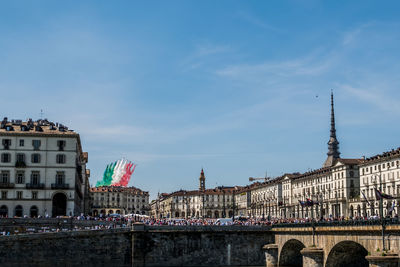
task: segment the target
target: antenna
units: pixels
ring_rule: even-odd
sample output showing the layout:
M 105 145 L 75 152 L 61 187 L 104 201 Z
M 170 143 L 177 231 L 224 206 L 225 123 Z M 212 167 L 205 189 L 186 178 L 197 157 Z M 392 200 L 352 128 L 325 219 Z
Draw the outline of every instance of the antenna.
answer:
M 40 119 L 42 120 L 43 119 L 43 115 L 44 115 L 43 109 L 41 109 L 40 112 Z

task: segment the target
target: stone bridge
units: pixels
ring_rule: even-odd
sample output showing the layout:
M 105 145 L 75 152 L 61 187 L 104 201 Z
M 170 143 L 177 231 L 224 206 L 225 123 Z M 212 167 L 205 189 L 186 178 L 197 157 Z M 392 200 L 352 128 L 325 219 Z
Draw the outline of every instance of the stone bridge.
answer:
M 383 252 L 382 233 L 382 227 L 378 225 L 372 225 L 370 226 L 316 226 L 314 233 L 312 227 L 286 227 L 274 228 L 271 230 L 274 234 L 274 244 L 265 245 L 267 267 L 284 266 L 328 267 L 353 266 L 398 266 L 399 259 L 397 253 L 400 247 L 400 225 L 390 225 L 386 226 L 385 237 L 385 243 L 386 249 L 392 252 Z

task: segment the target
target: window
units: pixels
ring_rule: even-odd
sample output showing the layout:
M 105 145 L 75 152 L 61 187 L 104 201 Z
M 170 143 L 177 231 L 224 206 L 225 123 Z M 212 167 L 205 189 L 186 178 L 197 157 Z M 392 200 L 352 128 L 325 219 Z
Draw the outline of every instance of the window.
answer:
M 58 140 L 57 143 L 57 145 L 59 149 L 59 151 L 63 151 L 66 144 L 66 141 L 62 140 Z
M 3 139 L 2 142 L 4 149 L 8 150 L 11 145 L 11 139 Z
M 37 185 L 38 183 L 39 185 L 40 179 L 40 172 L 36 171 L 32 171 L 31 178 L 31 184 Z
M 2 197 L 2 199 L 7 199 L 7 191 L 2 191 L 1 195 Z
M 24 176 L 25 176 L 23 171 L 18 171 L 16 174 L 16 183 L 19 184 L 23 184 L 24 182 Z
M 63 184 L 64 184 L 65 176 L 64 172 L 57 172 L 56 177 L 56 184 L 60 185 Z
M 31 162 L 34 163 L 40 163 L 40 154 L 36 153 L 34 154 L 32 154 L 31 157 Z
M 32 191 L 32 199 L 37 199 L 38 192 L 36 191 Z
M 23 192 L 21 191 L 17 191 L 17 199 L 22 199 L 23 198 L 22 195 Z
M 34 149 L 35 150 L 39 150 L 39 149 L 41 145 L 41 140 L 32 140 L 32 145 Z
M 352 171 L 349 172 L 351 178 L 355 177 L 354 176 L 354 172 Z
M 3 163 L 7 163 L 11 162 L 11 154 L 9 153 L 2 153 L 1 156 L 1 162 Z
M 16 158 L 17 156 L 17 162 L 25 162 L 25 155 L 23 154 L 17 154 Z
M 0 183 L 4 183 L 5 184 L 9 183 L 9 175 L 10 175 L 9 171 L 2 171 L 0 177 Z
M 66 161 L 66 156 L 63 154 L 60 154 L 56 155 L 56 163 L 59 164 L 64 164 Z
M 24 140 L 22 139 L 20 140 L 19 141 L 19 146 L 22 147 L 24 146 Z

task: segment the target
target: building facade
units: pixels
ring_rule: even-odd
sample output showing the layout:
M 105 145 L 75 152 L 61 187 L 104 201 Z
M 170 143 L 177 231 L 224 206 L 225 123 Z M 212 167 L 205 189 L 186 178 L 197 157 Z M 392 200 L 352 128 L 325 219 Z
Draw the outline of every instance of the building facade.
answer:
M 400 184 L 400 148 L 395 149 L 366 159 L 359 165 L 360 171 L 360 190 L 361 194 L 359 198 L 350 200 L 350 213 L 354 216 L 380 216 L 382 211 L 384 216 L 393 216 L 399 212 Z M 383 199 L 382 202 L 376 200 L 375 188 L 380 191 L 393 197 L 395 199 Z
M 234 191 L 239 188 L 221 186 L 211 189 L 205 189 L 205 177 L 204 172 L 202 169 L 199 179 L 199 190 L 194 190 L 190 191 L 184 190 L 177 191 L 169 194 L 164 193 L 159 195 L 157 199 L 153 201 L 151 207 L 152 209 L 151 214 L 156 218 L 225 218 L 232 217 L 234 213 Z
M 90 188 L 90 196 L 92 205 L 91 210 L 91 214 L 94 216 L 104 216 L 110 214 L 119 214 L 124 215 L 131 214 L 150 215 L 149 197 L 149 193 L 138 188 L 134 187 L 108 186 L 104 186 L 102 187 L 94 187 Z
M 160 214 L 164 217 L 181 218 L 186 217 L 215 218 L 235 215 L 254 218 L 315 218 L 368 216 L 394 216 L 400 212 L 399 197 L 400 199 L 400 148 L 367 158 L 341 158 L 339 150 L 339 142 L 336 135 L 334 104 L 333 94 L 331 94 L 330 136 L 328 142 L 328 150 L 327 157 L 320 168 L 302 173 L 290 173 L 261 183 L 257 182 L 243 187 L 237 187 L 205 189 L 205 178 L 203 170 L 200 176 L 199 190 L 193 191 L 180 191 L 164 195 L 162 199 L 157 200 L 158 205 L 153 205 L 158 209 L 163 208 L 162 212 L 153 214 Z M 383 194 L 387 194 L 386 198 L 378 201 L 376 195 L 377 189 Z
M 274 179 L 270 179 L 262 183 L 257 183 L 252 187 L 251 191 L 251 211 L 250 216 L 257 218 L 277 218 L 280 212 L 279 208 L 282 204 L 282 182 L 281 184 L 282 176 Z
M 88 180 L 90 173 L 86 168 L 89 153 L 83 152 L 79 135 L 62 124 L 54 123 L 44 120 L 22 122 L 21 120 L 8 121 L 5 117 L 0 125 L 0 192 L 0 216 L 16 217 L 28 216 L 33 217 L 40 216 L 73 216 L 88 212 Z

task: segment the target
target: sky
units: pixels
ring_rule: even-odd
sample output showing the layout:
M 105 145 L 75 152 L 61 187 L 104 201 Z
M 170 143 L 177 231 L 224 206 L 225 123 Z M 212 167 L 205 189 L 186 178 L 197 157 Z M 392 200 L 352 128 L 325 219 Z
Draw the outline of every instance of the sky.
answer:
M 249 177 L 279 176 L 285 173 L 302 172 L 321 167 L 327 156 L 330 121 L 330 92 L 334 92 L 337 135 L 342 158 L 368 157 L 400 146 L 400 75 L 400 2 L 396 1 L 223 1 L 0 1 L 0 116 L 12 119 L 39 119 L 41 109 L 45 118 L 65 124 L 80 134 L 84 151 L 89 153 L 90 182 L 93 186 L 102 176 L 106 165 L 122 157 L 138 164 L 129 184 L 150 192 L 152 199 L 160 192 L 197 189 L 200 172 L 204 167 L 207 187 L 246 185 Z

